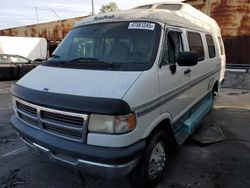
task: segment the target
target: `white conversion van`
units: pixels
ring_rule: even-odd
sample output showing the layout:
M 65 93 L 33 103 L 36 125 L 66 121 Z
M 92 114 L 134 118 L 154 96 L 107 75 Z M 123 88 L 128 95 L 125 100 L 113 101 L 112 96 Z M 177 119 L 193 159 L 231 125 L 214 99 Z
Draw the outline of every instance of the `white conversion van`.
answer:
M 11 88 L 13 99 L 15 114 L 11 119 L 13 125 L 26 144 L 55 161 L 82 169 L 90 174 L 113 177 L 128 175 L 132 171 L 137 173 L 142 182 L 151 185 L 155 184 L 163 173 L 172 150 L 179 144 L 183 143 L 199 124 L 200 120 L 212 109 L 214 93 L 219 91 L 220 85 L 224 77 L 225 58 L 220 29 L 215 21 L 189 5 L 184 3 L 170 4 L 161 3 L 138 7 L 131 10 L 102 14 L 88 17 L 77 23 L 46 62 L 36 68 L 26 75 Z

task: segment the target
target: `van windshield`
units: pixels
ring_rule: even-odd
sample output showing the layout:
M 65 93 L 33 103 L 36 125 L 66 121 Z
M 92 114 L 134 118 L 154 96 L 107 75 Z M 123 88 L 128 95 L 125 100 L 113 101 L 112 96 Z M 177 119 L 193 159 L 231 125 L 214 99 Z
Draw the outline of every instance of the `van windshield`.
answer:
M 77 27 L 70 31 L 51 56 L 43 65 L 48 66 L 82 69 L 94 69 L 127 70 L 146 70 L 151 67 L 155 59 L 158 47 L 161 29 L 158 24 L 150 22 L 137 22 L 126 22 L 104 23 Z

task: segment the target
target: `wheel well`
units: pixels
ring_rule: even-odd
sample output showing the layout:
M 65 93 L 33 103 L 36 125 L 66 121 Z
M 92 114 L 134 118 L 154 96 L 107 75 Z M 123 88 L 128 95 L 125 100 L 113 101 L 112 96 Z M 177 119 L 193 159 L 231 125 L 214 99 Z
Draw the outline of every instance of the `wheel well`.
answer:
M 151 132 L 147 139 L 147 140 L 151 140 L 150 139 L 156 132 L 160 130 L 164 130 L 166 133 L 169 140 L 167 141 L 169 141 L 173 144 L 177 144 L 177 142 L 175 138 L 173 130 L 171 126 L 171 123 L 169 119 L 165 119 L 161 121 Z
M 213 91 L 219 92 L 219 89 L 218 80 L 217 80 L 214 85 L 213 89 L 215 90 Z

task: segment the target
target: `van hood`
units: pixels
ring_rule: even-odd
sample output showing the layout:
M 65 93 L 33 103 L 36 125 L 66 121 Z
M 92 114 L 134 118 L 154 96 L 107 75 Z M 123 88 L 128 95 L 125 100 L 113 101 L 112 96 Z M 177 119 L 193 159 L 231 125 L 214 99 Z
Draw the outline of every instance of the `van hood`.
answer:
M 27 74 L 17 82 L 18 85 L 36 90 L 49 92 L 53 93 L 57 93 L 73 95 L 92 97 L 109 98 L 121 99 L 125 95 L 127 91 L 137 78 L 141 75 L 142 71 L 111 71 L 89 70 L 61 68 L 49 67 L 43 66 L 39 66 Z

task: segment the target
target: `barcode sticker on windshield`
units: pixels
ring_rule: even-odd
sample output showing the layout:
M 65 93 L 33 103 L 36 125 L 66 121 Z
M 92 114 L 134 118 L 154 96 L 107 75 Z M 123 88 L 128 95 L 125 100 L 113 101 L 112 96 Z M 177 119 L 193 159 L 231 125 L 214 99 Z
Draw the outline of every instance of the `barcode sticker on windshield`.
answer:
M 129 29 L 141 29 L 150 30 L 154 30 L 155 26 L 155 25 L 154 23 L 144 22 L 130 22 L 128 28 Z

